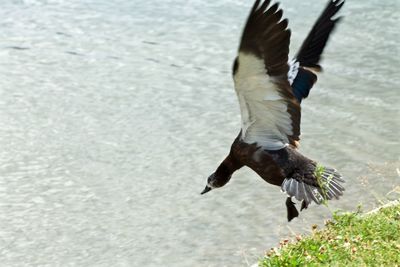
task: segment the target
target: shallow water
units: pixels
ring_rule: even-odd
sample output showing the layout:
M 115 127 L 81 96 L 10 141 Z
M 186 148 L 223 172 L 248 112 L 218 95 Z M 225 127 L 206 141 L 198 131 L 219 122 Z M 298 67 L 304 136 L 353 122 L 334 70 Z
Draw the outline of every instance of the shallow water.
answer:
M 352 210 L 362 201 L 365 208 L 375 207 L 381 199 L 397 197 L 395 193 L 387 194 L 400 180 L 395 168 L 399 167 L 399 67 L 399 4 L 397 0 L 348 1 L 342 13 L 346 17 L 326 49 L 323 62 L 325 71 L 303 106 L 301 151 L 309 157 L 340 170 L 347 180 L 345 197 L 327 207 L 312 206 L 291 224 L 286 224 L 285 197 L 278 188 L 267 184 L 248 169 L 239 170 L 225 188 L 200 196 L 206 180 L 226 154 L 239 129 L 240 121 L 238 104 L 233 90 L 230 72 L 238 41 L 251 1 L 187 1 L 179 0 L 151 1 L 5 0 L 0 3 L 0 257 L 2 266 L 248 266 L 281 238 L 293 232 L 307 233 L 311 223 L 322 224 L 334 209 Z M 295 1 L 282 0 L 292 31 L 292 52 L 296 50 L 324 6 L 324 1 Z

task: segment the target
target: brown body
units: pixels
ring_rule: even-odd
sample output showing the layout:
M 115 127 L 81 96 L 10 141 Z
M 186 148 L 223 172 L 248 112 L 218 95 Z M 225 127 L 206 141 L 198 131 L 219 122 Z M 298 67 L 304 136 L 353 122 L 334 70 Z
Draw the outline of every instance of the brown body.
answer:
M 267 150 L 256 144 L 250 144 L 246 143 L 241 140 L 241 132 L 238 136 L 234 141 L 229 153 L 213 174 L 209 177 L 208 184 L 202 194 L 206 193 L 212 189 L 221 187 L 228 183 L 233 173 L 242 167 L 247 166 L 257 173 L 262 179 L 271 184 L 281 187 L 283 191 L 288 192 L 288 197 L 286 201 L 287 212 L 289 221 L 298 216 L 299 214 L 294 204 L 291 200 L 291 196 L 295 196 L 297 200 L 302 200 L 301 210 L 308 207 L 312 199 L 317 205 L 324 201 L 339 197 L 345 189 L 337 182 L 344 182 L 336 171 L 331 168 L 323 179 L 328 185 L 327 189 L 322 189 L 316 177 L 316 169 L 317 163 L 300 154 L 294 146 L 289 145 L 279 150 Z
M 264 149 L 256 144 L 248 144 L 240 140 L 241 132 L 233 143 L 229 154 L 221 165 L 227 166 L 231 174 L 245 165 L 250 168 L 258 174 L 263 179 L 267 182 L 274 185 L 281 186 L 286 177 L 296 178 L 297 175 L 303 180 L 307 180 L 309 184 L 317 186 L 313 178 L 313 174 L 316 164 L 316 163 L 300 154 L 294 146 L 288 146 L 280 150 L 273 151 Z
M 280 186 L 285 178 L 283 171 L 269 154 L 268 152 L 264 150 L 256 144 L 248 144 L 240 140 L 241 132 L 238 137 L 234 141 L 231 147 L 231 151 L 225 161 L 230 162 L 231 165 L 237 169 L 245 165 L 252 169 L 254 171 L 262 178 L 267 182 L 276 185 Z

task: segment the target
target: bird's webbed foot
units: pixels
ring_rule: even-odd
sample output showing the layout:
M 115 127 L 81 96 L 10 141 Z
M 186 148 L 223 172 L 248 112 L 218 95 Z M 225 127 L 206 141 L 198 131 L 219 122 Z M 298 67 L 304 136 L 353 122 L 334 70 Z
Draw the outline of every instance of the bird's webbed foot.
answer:
M 289 223 L 293 218 L 298 217 L 299 213 L 295 206 L 294 202 L 292 202 L 291 197 L 287 197 L 286 203 L 287 211 L 287 216 Z

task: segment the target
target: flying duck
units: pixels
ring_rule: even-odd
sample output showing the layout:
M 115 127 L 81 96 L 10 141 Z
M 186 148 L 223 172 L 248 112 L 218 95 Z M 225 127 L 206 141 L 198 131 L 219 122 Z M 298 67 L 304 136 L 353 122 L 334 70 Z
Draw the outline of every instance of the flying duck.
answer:
M 328 4 L 308 35 L 296 56 L 292 61 L 288 62 L 289 45 L 291 32 L 288 28 L 288 19 L 282 19 L 282 13 L 278 3 L 270 5 L 270 0 L 256 0 L 252 8 L 243 32 L 237 56 L 234 61 L 233 68 L 233 75 L 234 85 L 240 106 L 241 116 L 241 130 L 232 145 L 229 154 L 218 167 L 215 172 L 208 177 L 207 185 L 201 194 L 206 193 L 213 189 L 221 187 L 228 183 L 233 173 L 244 166 L 249 167 L 268 183 L 278 186 L 287 194 L 286 204 L 289 222 L 300 214 L 292 201 L 293 197 L 301 202 L 301 210 L 308 207 L 310 203 L 322 204 L 334 198 L 338 199 L 342 195 L 344 190 L 342 177 L 335 169 L 323 166 L 301 154 L 298 149 L 300 133 L 301 103 L 317 80 L 317 73 L 323 69 L 319 64 L 321 55 L 331 33 L 341 18 L 333 18 L 344 4 L 344 0 L 330 0 Z

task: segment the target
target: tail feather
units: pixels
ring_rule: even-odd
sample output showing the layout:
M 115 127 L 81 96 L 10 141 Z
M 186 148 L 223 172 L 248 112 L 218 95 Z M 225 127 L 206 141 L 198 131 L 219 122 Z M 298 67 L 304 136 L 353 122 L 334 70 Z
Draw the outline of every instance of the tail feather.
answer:
M 337 186 L 338 185 L 331 184 L 331 188 L 330 186 L 331 191 L 333 191 L 333 193 L 336 199 L 340 199 L 338 198 L 343 195 L 343 192 L 341 191 L 340 190 Z
M 304 181 L 302 184 L 301 182 L 303 193 L 303 203 L 307 204 L 308 206 L 308 203 L 311 203 L 311 198 L 307 191 Z
M 343 195 L 343 191 L 346 189 L 340 184 L 344 182 L 341 175 L 335 170 L 333 169 L 320 166 L 316 167 L 315 175 L 317 180 L 318 186 L 318 192 L 322 198 L 324 203 L 326 200 L 330 200 L 334 198 L 339 199 L 339 197 Z
M 338 199 L 342 196 L 345 189 L 341 184 L 345 182 L 342 177 L 337 171 L 333 169 L 320 166 L 316 166 L 313 176 L 315 183 L 311 184 L 306 181 L 309 181 L 309 177 L 302 179 L 295 177 L 286 178 L 281 186 L 282 191 L 286 192 L 290 197 L 295 197 L 299 201 L 304 201 L 307 207 L 312 201 L 319 205 L 320 204 L 326 203 L 326 201 L 334 199 Z

